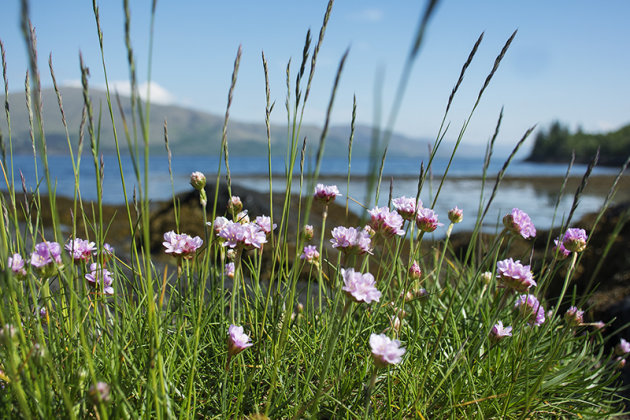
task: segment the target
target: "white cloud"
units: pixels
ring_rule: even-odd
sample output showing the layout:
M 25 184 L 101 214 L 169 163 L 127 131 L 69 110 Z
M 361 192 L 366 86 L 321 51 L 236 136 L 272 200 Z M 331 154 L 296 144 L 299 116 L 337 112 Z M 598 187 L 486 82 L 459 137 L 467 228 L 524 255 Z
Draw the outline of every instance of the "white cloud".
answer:
M 374 8 L 367 8 L 356 12 L 352 15 L 353 19 L 366 22 L 377 22 L 382 20 L 384 16 L 384 13 L 382 9 Z
M 150 82 L 150 95 L 151 103 L 164 105 L 169 104 L 182 103 L 182 101 L 178 101 L 176 97 L 163 87 L 155 82 Z M 123 80 L 109 82 L 110 91 L 118 93 L 123 96 L 130 96 L 131 90 L 129 81 Z M 146 101 L 148 83 L 145 82 L 138 85 L 137 89 L 141 99 Z M 81 88 L 82 85 L 80 80 L 63 80 L 62 86 L 68 87 Z M 105 90 L 105 85 L 100 85 L 95 85 L 95 88 Z

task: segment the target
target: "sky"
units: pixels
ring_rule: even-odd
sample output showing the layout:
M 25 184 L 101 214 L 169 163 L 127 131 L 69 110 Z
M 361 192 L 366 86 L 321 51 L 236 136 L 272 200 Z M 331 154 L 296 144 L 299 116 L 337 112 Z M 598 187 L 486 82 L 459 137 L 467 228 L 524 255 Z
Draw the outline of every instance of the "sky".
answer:
M 590 132 L 610 131 L 630 122 L 630 24 L 630 2 L 623 0 L 600 2 L 580 0 L 537 0 L 521 1 L 487 0 L 468 1 L 442 0 L 430 22 L 420 54 L 414 65 L 394 130 L 411 137 L 435 139 L 449 95 L 475 41 L 483 31 L 484 37 L 446 120 L 450 124 L 446 139 L 456 139 L 500 50 L 514 30 L 519 31 L 465 131 L 463 142 L 483 146 L 493 133 L 500 110 L 505 109 L 499 145 L 514 145 L 529 127 L 547 128 L 554 119 Z M 315 44 L 328 1 L 321 0 L 235 1 L 158 0 L 151 72 L 152 97 L 155 102 L 175 104 L 224 115 L 234 59 L 240 44 L 243 50 L 230 118 L 252 122 L 265 122 L 265 89 L 260 53 L 264 51 L 269 67 L 272 100 L 277 101 L 271 120 L 285 124 L 286 66 L 290 58 L 292 86 L 300 63 L 306 32 L 311 27 Z M 333 123 L 349 125 L 354 95 L 357 100 L 357 120 L 368 125 L 378 119 L 387 120 L 401 71 L 426 2 L 420 1 L 336 0 L 317 62 L 312 91 L 303 120 L 322 126 L 340 57 L 350 48 L 332 114 Z M 105 86 L 91 0 L 31 0 L 30 13 L 37 35 L 43 86 L 51 86 L 46 60 L 51 53 L 58 82 L 76 86 L 80 79 L 78 51 L 90 69 L 92 87 Z M 102 0 L 98 3 L 105 47 L 105 60 L 110 84 L 123 93 L 128 89 L 128 71 L 124 41 L 122 1 Z M 25 48 L 19 26 L 20 0 L 4 0 L 0 20 L 0 38 L 5 45 L 10 92 L 22 90 L 27 66 Z M 151 0 L 131 0 L 132 41 L 140 83 L 147 83 Z

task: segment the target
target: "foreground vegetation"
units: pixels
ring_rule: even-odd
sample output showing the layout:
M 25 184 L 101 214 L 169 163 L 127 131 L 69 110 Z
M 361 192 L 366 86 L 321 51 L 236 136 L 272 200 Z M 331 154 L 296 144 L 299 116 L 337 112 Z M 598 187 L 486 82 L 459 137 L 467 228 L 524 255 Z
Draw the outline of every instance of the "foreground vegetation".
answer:
M 305 173 L 301 121 L 332 4 L 331 0 L 315 47 L 308 34 L 299 71 L 289 69 L 287 174 L 300 164 L 300 178 L 288 177 L 282 214 L 249 214 L 236 196 L 227 208 L 217 208 L 219 181 L 224 174 L 230 190 L 227 123 L 240 56 L 237 52 L 223 131 L 221 162 L 217 167 L 215 190 L 206 190 L 203 172 L 191 174 L 191 185 L 197 190 L 204 217 L 197 222 L 207 228 L 203 238 L 176 231 L 164 232 L 164 250 L 174 264 L 157 267 L 150 251 L 148 180 L 148 120 L 151 108 L 133 95 L 134 129 L 112 126 L 116 139 L 125 137 L 136 166 L 137 195 L 125 199 L 132 246 L 130 255 L 121 255 L 107 245 L 109 221 L 103 218 L 101 199 L 90 207 L 75 190 L 75 222 L 67 235 L 57 221 L 43 227 L 38 211 L 44 198 L 38 189 L 27 191 L 27 202 L 16 203 L 16 176 L 11 160 L 11 133 L 7 134 L 9 154 L 2 167 L 8 192 L 1 221 L 0 358 L 4 391 L 0 392 L 0 404 L 6 417 L 79 418 L 173 417 L 262 418 L 440 418 L 493 417 L 498 418 L 609 417 L 622 411 L 617 378 L 630 346 L 623 340 L 612 353 L 605 351 L 605 324 L 585 322 L 583 300 L 571 293 L 571 280 L 583 249 L 588 246 L 588 231 L 571 225 L 571 214 L 564 220 L 561 238 L 540 238 L 536 245 L 546 247 L 547 263 L 534 274 L 526 263 L 530 253 L 516 254 L 510 245 L 516 236 L 536 243 L 535 219 L 516 208 L 504 216 L 502 232 L 489 240 L 479 229 L 510 161 L 530 132 L 522 136 L 489 193 L 480 197 L 476 226 L 466 255 L 456 259 L 449 250 L 450 234 L 465 215 L 453 204 L 447 218 L 432 211 L 441 189 L 437 189 L 431 204 L 418 201 L 431 161 L 420 172 L 417 197 L 394 197 L 383 208 L 366 203 L 365 226 L 326 226 L 327 206 L 344 198 L 338 187 L 317 183 L 336 86 L 335 82 L 313 173 Z M 38 99 L 40 81 L 34 39 L 25 8 L 24 30 L 31 57 L 32 88 L 27 85 L 35 145 L 53 214 L 56 200 L 46 162 L 46 141 Z M 382 165 L 403 91 L 435 3 L 428 4 L 404 70 L 389 126 L 375 136 L 370 197 L 379 204 Z M 90 101 L 87 69 L 82 65 L 85 141 L 68 145 L 78 175 L 83 145 L 89 145 L 96 172 L 101 174 L 98 121 Z M 478 38 L 448 101 L 433 152 L 440 146 L 449 109 L 482 37 Z M 551 302 L 542 298 L 553 274 L 566 271 L 561 295 Z M 499 54 L 472 107 L 471 116 L 512 41 L 513 35 Z M 446 238 L 426 252 L 421 246 L 425 234 L 444 228 Z M 325 202 L 321 227 L 308 225 L 313 200 Z M 127 31 L 132 92 L 137 92 L 131 44 Z M 268 280 L 263 281 L 262 257 L 272 260 Z M 502 118 L 488 144 L 484 175 Z M 267 84 L 267 126 L 273 106 Z M 98 8 L 94 4 L 97 31 L 101 42 Z M 300 212 L 289 211 L 292 199 L 298 201 Z M 95 189 L 101 192 L 102 176 L 95 177 Z M 297 220 L 298 231 L 289 230 L 289 220 Z M 292 182 L 298 182 L 299 196 L 292 195 Z M 76 218 L 83 221 L 84 230 L 77 230 Z M 108 113 L 115 113 L 112 100 L 108 100 Z M 349 167 L 353 136 L 349 136 Z M 577 202 L 583 185 L 575 192 Z

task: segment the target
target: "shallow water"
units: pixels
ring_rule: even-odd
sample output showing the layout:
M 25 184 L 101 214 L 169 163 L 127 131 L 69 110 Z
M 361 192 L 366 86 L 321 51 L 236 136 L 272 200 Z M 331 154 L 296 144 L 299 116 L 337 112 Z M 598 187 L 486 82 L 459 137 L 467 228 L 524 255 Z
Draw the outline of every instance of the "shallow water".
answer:
M 499 224 L 501 217 L 515 206 L 529 213 L 537 228 L 545 229 L 558 224 L 567 215 L 573 201 L 572 190 L 561 198 L 554 221 L 555 206 L 559 187 L 538 181 L 543 177 L 563 177 L 566 172 L 566 164 L 540 164 L 515 161 L 505 175 L 519 180 L 505 178 L 486 217 L 485 230 L 492 230 Z M 464 220 L 456 229 L 464 231 L 473 229 L 481 195 L 481 170 L 483 162 L 480 158 L 459 158 L 454 161 L 434 209 L 442 222 L 447 223 L 447 211 L 455 205 L 464 210 Z M 151 157 L 149 168 L 149 196 L 152 201 L 168 200 L 172 195 L 191 190 L 188 177 L 193 170 L 204 171 L 209 180 L 215 180 L 218 157 L 198 156 L 186 156 L 174 157 L 171 165 L 173 182 L 171 186 L 168 159 L 163 156 Z M 379 205 L 386 205 L 389 197 L 390 179 L 394 180 L 392 186 L 392 196 L 416 196 L 420 158 L 389 158 L 384 168 Z M 235 157 L 230 160 L 232 182 L 257 191 L 269 191 L 267 158 Z M 104 156 L 103 202 L 110 204 L 122 204 L 124 200 L 117 158 L 113 156 Z M 49 156 L 49 164 L 57 195 L 73 196 L 75 179 L 69 158 L 65 156 Z M 352 162 L 350 194 L 349 208 L 356 213 L 364 211 L 358 203 L 366 203 L 366 175 L 368 171 L 368 160 L 355 158 Z M 343 195 L 338 202 L 345 205 L 347 162 L 345 158 L 327 158 L 321 169 L 320 182 L 338 185 Z M 32 156 L 15 156 L 14 161 L 16 189 L 21 191 L 19 171 L 23 173 L 27 190 L 32 192 L 38 184 Z M 81 165 L 80 178 L 81 193 L 84 200 L 97 200 L 93 160 L 84 157 Z M 420 196 L 425 206 L 430 206 L 448 160 L 436 158 L 432 166 L 433 183 L 426 182 Z M 578 220 L 583 214 L 599 210 L 604 200 L 602 191 L 592 191 L 583 195 L 574 220 Z M 272 165 L 274 193 L 284 191 L 284 159 L 273 158 Z M 123 157 L 122 162 L 128 195 L 131 200 L 135 185 L 135 177 L 132 162 L 128 157 Z M 489 198 L 496 174 L 503 164 L 503 159 L 494 159 L 488 170 L 488 179 L 483 196 L 484 204 Z M 595 168 L 594 174 L 609 175 L 618 173 L 616 168 Z M 581 176 L 585 169 L 585 165 L 575 165 L 571 174 Z M 43 170 L 40 162 L 37 174 L 42 181 Z M 299 192 L 296 179 L 293 189 L 295 193 Z M 41 182 L 41 188 L 45 191 L 45 182 Z

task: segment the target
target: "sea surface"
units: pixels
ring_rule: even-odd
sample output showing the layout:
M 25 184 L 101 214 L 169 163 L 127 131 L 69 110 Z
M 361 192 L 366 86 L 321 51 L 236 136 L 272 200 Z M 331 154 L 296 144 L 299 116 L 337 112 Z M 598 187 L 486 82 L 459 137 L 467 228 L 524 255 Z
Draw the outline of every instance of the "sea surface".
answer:
M 558 191 L 542 188 L 536 178 L 565 176 L 568 166 L 564 164 L 541 164 L 514 160 L 509 167 L 486 218 L 484 228 L 487 232 L 496 228 L 504 214 L 516 206 L 530 215 L 537 228 L 544 229 L 559 224 L 570 208 L 573 200 L 572 191 L 560 199 L 557 213 L 554 208 L 558 199 Z M 490 195 L 496 175 L 504 164 L 505 158 L 496 157 L 489 165 L 487 181 L 483 191 L 481 179 L 483 162 L 481 158 L 460 157 L 453 161 L 434 208 L 442 221 L 446 223 L 448 210 L 456 206 L 464 210 L 464 222 L 456 229 L 469 230 L 473 229 L 480 202 L 485 203 Z M 192 171 L 203 171 L 209 180 L 216 180 L 219 158 L 215 156 L 173 156 L 170 168 L 167 156 L 153 156 L 148 165 L 149 183 L 148 194 L 152 201 L 168 200 L 175 194 L 190 191 L 189 176 Z M 350 190 L 347 189 L 348 158 L 327 158 L 322 163 L 319 181 L 328 184 L 337 184 L 342 194 L 337 201 L 345 205 L 347 196 L 349 208 L 357 214 L 365 210 L 361 204 L 374 205 L 375 193 L 366 194 L 369 163 L 367 159 L 353 158 L 351 165 Z M 384 166 L 378 205 L 386 205 L 390 196 L 390 182 L 392 197 L 417 195 L 421 158 L 388 158 Z M 269 190 L 267 157 L 231 157 L 229 164 L 233 184 L 264 192 Z M 14 156 L 13 167 L 17 192 L 22 190 L 20 172 L 24 175 L 24 184 L 28 192 L 34 191 L 39 183 L 42 192 L 47 192 L 41 161 L 35 169 L 33 156 Z M 49 156 L 48 161 L 57 195 L 73 197 L 75 178 L 70 158 L 66 156 Z M 103 202 L 109 204 L 125 203 L 117 156 L 104 156 Z M 436 158 L 420 195 L 425 206 L 430 207 L 449 161 L 443 158 Z M 97 200 L 94 163 L 91 157 L 83 156 L 80 167 L 80 187 L 83 200 Z M 286 161 L 281 158 L 272 158 L 271 168 L 274 192 L 283 192 L 286 187 Z M 574 220 L 587 213 L 599 210 L 604 200 L 602 194 L 584 194 Z M 129 200 L 136 186 L 134 168 L 131 158 L 124 156 L 121 161 Z M 595 168 L 594 175 L 617 175 L 617 168 Z M 584 165 L 574 165 L 570 176 L 582 176 L 586 168 Z M 293 193 L 299 193 L 299 184 L 297 178 L 293 183 Z M 313 165 L 306 161 L 305 170 L 308 174 Z M 221 180 L 225 180 L 225 166 L 222 162 Z M 295 165 L 294 174 L 299 174 L 299 161 Z M 144 173 L 144 165 L 139 162 L 140 173 Z M 2 179 L 2 190 L 7 190 L 6 182 Z M 307 182 L 302 193 L 307 194 Z M 9 168 L 7 178 L 12 178 Z

